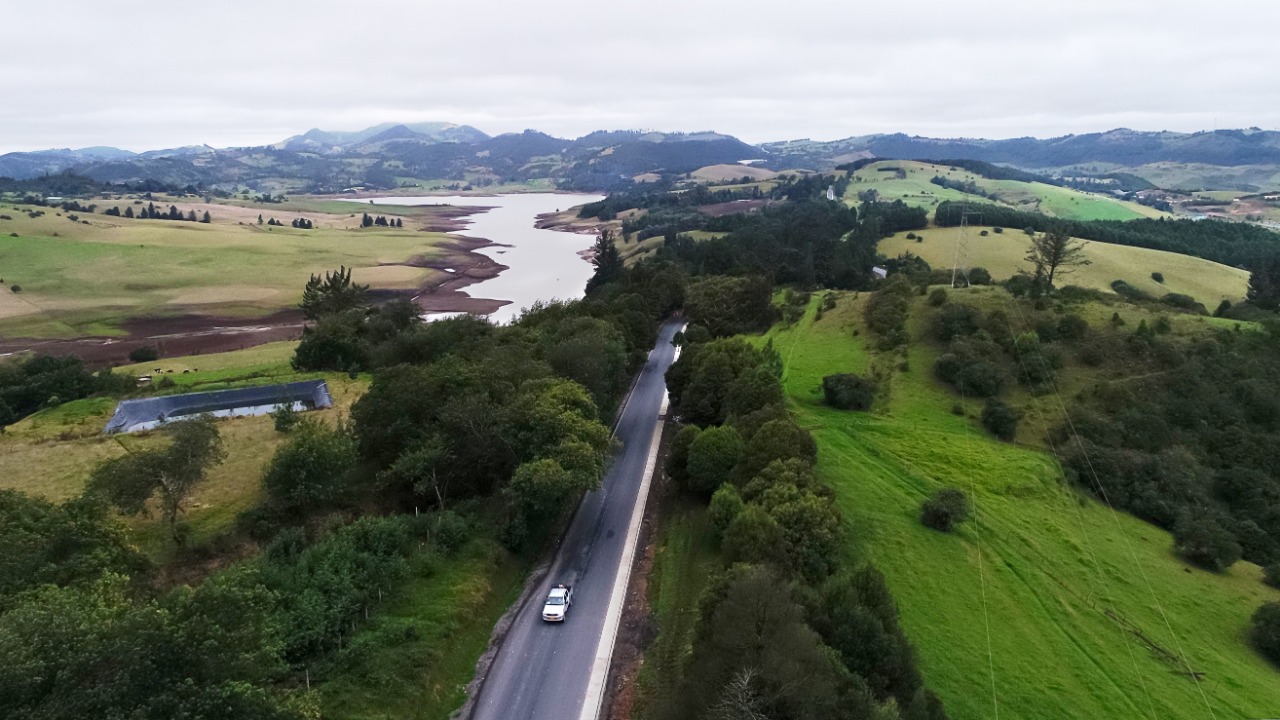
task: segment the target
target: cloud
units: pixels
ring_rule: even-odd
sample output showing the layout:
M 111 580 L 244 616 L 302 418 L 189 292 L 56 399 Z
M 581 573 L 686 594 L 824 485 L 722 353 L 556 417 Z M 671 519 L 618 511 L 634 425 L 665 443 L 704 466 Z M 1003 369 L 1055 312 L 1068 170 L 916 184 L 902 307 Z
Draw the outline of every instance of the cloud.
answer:
M 354 129 L 386 121 L 446 120 L 473 124 L 490 133 L 535 129 L 572 137 L 600 128 L 715 129 L 755 141 L 808 137 L 827 139 L 880 132 L 1002 137 L 1096 131 L 1122 125 L 1145 129 L 1197 130 L 1213 127 L 1280 127 L 1280 74 L 1275 73 L 1270 30 L 1280 18 L 1280 4 L 1238 0 L 1212 11 L 1211 23 L 1202 4 L 1171 0 L 1159 4 L 1086 1 L 1053 4 L 1004 1 L 885 3 L 814 0 L 805 3 L 649 0 L 445 3 L 416 0 L 250 2 L 231 0 L 196 7 L 119 0 L 108 5 L 86 1 L 68 4 L 65 15 L 32 14 L 24 31 L 7 34 L 0 72 L 6 79 L 0 114 L 0 151 L 108 144 L 137 150 L 200 143 L 220 146 L 270 143 L 311 128 Z

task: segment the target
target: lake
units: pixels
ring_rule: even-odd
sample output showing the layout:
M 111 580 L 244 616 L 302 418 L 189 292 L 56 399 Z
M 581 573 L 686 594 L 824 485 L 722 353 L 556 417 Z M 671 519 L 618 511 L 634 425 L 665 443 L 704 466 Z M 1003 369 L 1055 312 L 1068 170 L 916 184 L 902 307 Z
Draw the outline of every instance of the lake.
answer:
M 549 193 L 530 193 L 492 196 L 429 196 L 373 198 L 366 202 L 376 205 L 449 205 L 461 207 L 493 208 L 469 217 L 467 229 L 459 234 L 488 240 L 496 244 L 474 250 L 509 268 L 495 277 L 467 286 L 464 291 L 471 297 L 510 301 L 487 317 L 498 323 L 507 323 L 536 301 L 577 299 L 584 295 L 586 283 L 595 269 L 581 254 L 593 245 L 594 239 L 588 235 L 535 228 L 538 215 L 604 199 L 603 195 Z

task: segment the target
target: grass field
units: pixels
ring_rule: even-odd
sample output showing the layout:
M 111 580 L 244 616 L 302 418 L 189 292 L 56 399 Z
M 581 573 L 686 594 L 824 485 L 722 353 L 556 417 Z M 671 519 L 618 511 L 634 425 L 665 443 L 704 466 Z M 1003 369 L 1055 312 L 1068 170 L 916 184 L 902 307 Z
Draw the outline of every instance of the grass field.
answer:
M 1148 207 L 1099 194 L 1089 193 L 1042 183 L 1029 183 L 1007 180 L 991 180 L 959 168 L 914 161 L 883 161 L 867 165 L 855 172 L 845 196 L 846 202 L 856 202 L 857 193 L 874 188 L 884 201 L 901 200 L 908 204 L 926 208 L 931 214 L 936 205 L 945 200 L 1006 204 L 1020 210 L 1073 220 L 1125 220 L 1143 217 L 1159 217 L 1165 214 Z M 986 193 L 995 193 L 997 201 L 936 185 L 930 182 L 934 176 L 941 176 L 951 180 L 973 182 Z M 898 177 L 898 173 L 885 170 L 899 167 L 905 177 Z
M 10 427 L 0 437 L 0 489 L 13 489 L 59 502 L 80 494 L 92 470 L 100 463 L 134 449 L 145 448 L 162 441 L 158 434 L 148 433 L 108 436 L 100 434 L 120 398 L 96 397 L 66 403 L 31 416 Z M 262 471 L 285 437 L 274 430 L 270 416 L 225 419 L 218 423 L 228 457 L 225 462 L 211 469 L 207 478 L 195 491 L 182 520 L 190 526 L 192 545 L 200 545 L 227 529 L 238 513 L 260 502 Z M 321 377 L 327 381 L 336 407 L 316 414 L 333 422 L 346 412 L 367 386 L 367 379 L 352 380 L 344 374 L 296 374 L 287 365 L 294 343 L 276 343 L 236 352 L 159 360 L 133 369 L 148 372 L 155 367 L 173 369 L 174 392 L 208 390 Z M 162 563 L 174 553 L 172 544 L 157 514 L 127 519 L 134 541 L 152 558 Z M 191 367 L 200 367 L 199 372 L 180 374 Z
M 644 662 L 637 678 L 636 711 L 639 718 L 649 717 L 662 703 L 676 699 L 674 691 L 679 685 L 684 660 L 689 650 L 698 617 L 698 600 L 712 574 L 722 566 L 719 545 L 710 522 L 705 504 L 698 500 L 673 492 L 663 499 L 657 533 L 654 565 L 648 579 L 648 595 L 657 635 L 645 652 Z
M 942 697 L 951 716 L 963 720 L 996 716 L 1027 718 L 1271 718 L 1280 704 L 1280 675 L 1244 641 L 1248 618 L 1257 606 L 1280 595 L 1262 584 L 1258 567 L 1242 562 L 1220 576 L 1190 568 L 1171 555 L 1168 533 L 1121 513 L 1115 513 L 1063 483 L 1052 457 L 1037 449 L 994 441 L 973 421 L 950 413 L 959 398 L 937 385 L 929 370 L 938 352 L 925 342 L 914 341 L 908 354 L 909 371 L 893 373 L 886 402 L 874 413 L 839 412 L 822 405 L 820 378 L 833 372 L 865 372 L 873 364 L 883 366 L 852 333 L 861 327 L 861 301 L 845 293 L 838 307 L 816 322 L 813 305 L 802 322 L 769 333 L 785 362 L 784 382 L 793 410 L 819 443 L 819 473 L 833 488 L 849 527 L 848 558 L 872 560 L 886 575 L 930 686 Z M 925 529 L 917 519 L 920 501 L 945 484 L 963 488 L 974 498 L 977 516 L 952 535 Z M 923 333 L 923 303 L 916 301 L 911 325 L 916 339 Z M 1187 664 L 1201 675 L 1198 684 L 1187 674 Z
M 1157 298 L 1169 293 L 1189 294 L 1212 311 L 1223 298 L 1235 303 L 1244 299 L 1250 273 L 1240 269 L 1177 253 L 1090 241 L 1086 243 L 1084 252 L 1092 264 L 1078 268 L 1054 283 L 1059 286 L 1076 285 L 1110 292 L 1112 281 L 1123 280 Z M 987 268 L 997 280 L 1008 278 L 1020 270 L 1029 271 L 1031 266 L 1024 259 L 1031 241 L 1022 231 L 1009 229 L 999 234 L 991 232 L 984 237 L 979 234 L 990 227 L 972 227 L 967 230 L 969 265 Z M 904 252 L 910 252 L 924 259 L 935 268 L 952 267 L 960 228 L 931 228 L 916 234 L 925 236 L 923 242 L 907 239 L 904 232 L 881 241 L 877 249 L 883 256 L 894 257 Z M 1162 272 L 1165 283 L 1158 283 L 1150 277 L 1152 272 Z
M 258 212 L 288 223 L 303 212 L 280 206 L 243 208 L 227 205 L 208 206 L 177 201 L 179 208 L 209 208 L 214 220 L 211 224 L 80 215 L 90 224 L 74 223 L 47 207 L 44 216 L 33 218 L 9 205 L 0 206 L 0 213 L 12 218 L 0 222 L 0 337 L 63 337 L 119 333 L 118 324 L 131 317 L 194 314 L 254 318 L 294 306 L 309 275 L 343 265 L 355 268 L 354 279 L 380 289 L 413 289 L 444 274 L 414 265 L 444 253 L 445 234 L 417 231 L 413 217 L 407 218 L 404 229 L 358 228 L 360 207 L 334 201 L 299 201 L 300 208 L 312 203 L 326 212 L 354 209 L 357 215 L 306 213 L 318 226 L 310 231 L 256 224 Z M 100 208 L 129 203 L 99 200 Z M 10 292 L 12 285 L 20 285 L 21 293 Z M 380 206 L 379 213 L 395 212 Z

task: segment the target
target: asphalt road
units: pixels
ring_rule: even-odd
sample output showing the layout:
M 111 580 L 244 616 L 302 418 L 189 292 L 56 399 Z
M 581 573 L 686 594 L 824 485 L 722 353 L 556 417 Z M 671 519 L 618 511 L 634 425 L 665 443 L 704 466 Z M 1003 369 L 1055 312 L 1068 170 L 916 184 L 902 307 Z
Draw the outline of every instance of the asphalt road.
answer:
M 623 568 L 624 543 L 646 469 L 651 444 L 660 427 L 659 414 L 666 392 L 664 374 L 675 356 L 671 340 L 681 325 L 677 322 L 665 323 L 617 423 L 615 436 L 624 444 L 599 488 L 585 496 L 562 541 L 542 586 L 519 611 L 480 689 L 474 716 L 477 720 L 577 720 L 582 713 L 592 669 L 605 629 L 605 618 L 615 581 Z M 541 618 L 542 603 L 550 586 L 561 583 L 574 585 L 573 602 L 564 623 L 545 623 Z

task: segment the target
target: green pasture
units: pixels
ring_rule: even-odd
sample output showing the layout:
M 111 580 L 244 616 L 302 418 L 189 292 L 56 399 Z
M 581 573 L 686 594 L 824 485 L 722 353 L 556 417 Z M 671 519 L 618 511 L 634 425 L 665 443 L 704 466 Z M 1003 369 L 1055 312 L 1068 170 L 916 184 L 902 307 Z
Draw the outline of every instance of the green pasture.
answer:
M 975 420 L 980 407 L 944 389 L 931 375 L 937 349 L 923 339 L 926 307 L 918 300 L 912 310 L 913 343 L 904 358 L 868 352 L 861 319 L 863 299 L 843 293 L 836 309 L 816 320 L 816 298 L 806 317 L 790 328 L 776 327 L 769 335 L 784 360 L 784 384 L 798 421 L 813 432 L 820 448 L 818 472 L 833 489 L 848 526 L 850 560 L 869 559 L 886 574 L 929 685 L 942 697 L 952 718 L 1030 718 L 1271 718 L 1280 704 L 1277 671 L 1247 646 L 1245 635 L 1250 614 L 1264 601 L 1280 599 L 1280 593 L 1262 584 L 1258 567 L 1242 562 L 1220 575 L 1189 567 L 1171 554 L 1169 534 L 1127 515 L 1113 511 L 1065 483 L 1052 456 L 1035 447 L 994 441 Z M 873 367 L 889 374 L 888 388 L 872 413 L 836 411 L 823 405 L 819 388 L 822 376 L 837 372 L 869 372 Z M 929 530 L 917 520 L 921 501 L 942 486 L 957 486 L 973 496 L 977 516 L 951 535 Z

